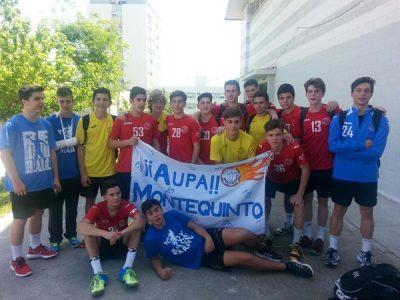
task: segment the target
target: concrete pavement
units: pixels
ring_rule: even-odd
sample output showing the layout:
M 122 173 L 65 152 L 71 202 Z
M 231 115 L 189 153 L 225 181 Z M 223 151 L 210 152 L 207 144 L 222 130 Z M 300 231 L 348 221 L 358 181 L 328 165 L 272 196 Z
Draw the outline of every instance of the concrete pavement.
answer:
M 343 232 L 338 244 L 342 261 L 336 270 L 327 269 L 323 264 L 324 257 L 315 257 L 306 252 L 304 261 L 313 267 L 316 277 L 311 280 L 296 277 L 290 274 L 264 273 L 243 269 L 233 269 L 227 272 L 219 272 L 204 268 L 197 271 L 173 266 L 173 278 L 166 282 L 162 281 L 153 273 L 141 247 L 136 261 L 136 270 L 140 284 L 137 288 L 130 290 L 122 286 L 116 279 L 119 269 L 124 261 L 103 261 L 103 269 L 109 273 L 110 282 L 102 299 L 138 298 L 143 299 L 291 299 L 326 299 L 331 296 L 335 279 L 345 272 L 359 266 L 355 259 L 359 251 L 361 243 L 358 227 L 359 221 L 358 207 L 354 203 L 348 212 Z M 86 251 L 82 249 L 72 249 L 65 241 L 58 257 L 48 260 L 27 260 L 33 271 L 31 276 L 24 278 L 17 278 L 10 269 L 11 256 L 8 239 L 7 217 L 0 220 L 0 290 L 0 299 L 90 299 L 89 286 L 92 274 Z M 381 198 L 375 212 L 376 222 L 375 239 L 373 245 L 374 261 L 390 263 L 400 269 L 400 258 L 398 253 L 400 249 L 400 218 L 400 204 Z M 281 225 L 283 216 L 282 198 L 277 198 L 273 204 L 271 223 L 274 227 Z M 287 256 L 289 239 L 277 237 L 275 241 L 275 250 Z M 42 237 L 44 243 L 48 244 L 47 223 L 47 213 L 45 214 Z M 24 251 L 28 246 L 28 236 L 25 237 Z M 80 200 L 80 210 L 82 215 L 84 201 Z

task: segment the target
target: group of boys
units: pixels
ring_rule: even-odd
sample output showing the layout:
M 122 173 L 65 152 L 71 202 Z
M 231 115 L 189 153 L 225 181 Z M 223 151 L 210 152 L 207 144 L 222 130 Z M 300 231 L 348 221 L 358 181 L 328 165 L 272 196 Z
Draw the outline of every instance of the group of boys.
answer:
M 64 201 L 66 229 L 64 236 L 74 248 L 83 244 L 78 240 L 76 219 L 79 194 L 86 197 L 85 216 L 78 226 L 78 231 L 85 236 L 85 244 L 94 274 L 91 284 L 91 294 L 96 295 L 102 293 L 108 279 L 101 266 L 101 258 L 125 256 L 126 260 L 117 278 L 131 288 L 138 283 L 133 268 L 136 252 L 146 221 L 149 225 L 144 238 L 144 246 L 156 273 L 164 280 L 171 277 L 171 269 L 162 267 L 159 254 L 172 263 L 196 269 L 203 265 L 217 269 L 224 269 L 233 266 L 246 266 L 261 270 L 287 271 L 304 277 L 313 277 L 311 266 L 299 262 L 304 248 L 312 247 L 312 253 L 319 255 L 323 251 L 325 231 L 328 219 L 328 196 L 335 202 L 330 224 L 329 247 L 325 263 L 330 267 L 338 264 L 337 240 L 342 227 L 344 215 L 353 198 L 360 205 L 363 246 L 358 258 L 363 266 L 371 263 L 371 243 L 373 228 L 372 207 L 376 205 L 379 158 L 383 153 L 388 133 L 388 121 L 382 113 L 369 105 L 375 82 L 372 78 L 363 77 L 356 80 L 351 87 L 354 107 L 342 113 L 335 102 L 322 104 L 326 86 L 321 79 L 310 79 L 305 84 L 306 96 L 310 104 L 307 109 L 294 105 L 295 89 L 289 84 L 280 85 L 277 95 L 282 110 L 271 105 L 267 92 L 260 91 L 256 80 L 248 80 L 244 86 L 247 98 L 247 104 L 239 103 L 240 87 L 236 80 L 229 80 L 224 85 L 226 100 L 222 105 L 213 105 L 210 92 L 198 95 L 198 112 L 192 116 L 185 115 L 186 94 L 178 90 L 170 94 L 171 116 L 164 113 L 166 99 L 161 91 L 155 90 L 147 97 L 146 89 L 133 87 L 130 93 L 131 111 L 117 117 L 110 115 L 111 95 L 109 89 L 99 88 L 92 93 L 93 112 L 81 118 L 72 111 L 73 101 L 72 90 L 64 87 L 57 90 L 57 101 L 60 111 L 45 120 L 39 117 L 43 109 L 44 90 L 39 86 L 26 86 L 20 89 L 19 96 L 23 106 L 22 113 L 13 117 L 3 125 L 0 142 L 1 157 L 7 173 L 6 186 L 10 192 L 13 214 L 10 236 L 12 256 L 11 268 L 17 276 L 26 276 L 32 273 L 21 254 L 25 223 L 28 219 L 30 243 L 27 258 L 52 258 L 60 251 L 63 238 L 62 209 Z M 142 204 L 141 213 L 129 201 L 131 177 L 132 152 L 139 139 L 172 158 L 185 163 L 215 164 L 241 161 L 266 151 L 272 151 L 274 156 L 267 174 L 265 203 L 266 207 L 266 237 L 262 238 L 242 228 L 223 228 L 204 229 L 179 212 L 169 211 L 164 214 L 159 203 L 151 198 Z M 276 191 L 284 193 L 286 220 L 283 227 L 276 230 L 277 235 L 293 234 L 289 260 L 274 252 L 268 218 Z M 44 208 L 49 208 L 50 248 L 43 247 L 40 236 Z M 313 190 L 318 194 L 318 231 L 314 242 L 311 236 Z M 232 251 L 230 246 L 244 244 L 255 249 L 255 255 L 246 252 Z M 104 200 L 95 204 L 99 188 Z M 148 97 L 150 113 L 144 113 Z

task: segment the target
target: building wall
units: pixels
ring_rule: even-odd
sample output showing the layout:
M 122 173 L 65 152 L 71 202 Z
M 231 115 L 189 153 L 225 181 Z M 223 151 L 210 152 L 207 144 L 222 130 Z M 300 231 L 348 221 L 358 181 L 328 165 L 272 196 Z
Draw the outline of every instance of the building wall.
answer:
M 337 100 L 342 108 L 351 107 L 350 85 L 353 80 L 362 76 L 370 76 L 376 79 L 377 83 L 372 101 L 373 105 L 386 107 L 391 129 L 386 150 L 381 161 L 379 191 L 385 196 L 400 202 L 400 187 L 397 172 L 400 168 L 400 152 L 399 148 L 400 130 L 400 103 L 398 99 L 400 75 L 400 2 L 396 0 L 337 1 L 331 0 L 294 0 L 288 5 L 286 1 L 268 0 L 251 19 L 247 48 L 249 52 L 247 65 L 243 63 L 241 67 L 241 75 L 244 75 L 246 70 L 276 66 L 277 70 L 274 82 L 275 92 L 280 84 L 286 82 L 293 84 L 296 90 L 296 102 L 305 106 L 306 102 L 303 84 L 309 77 L 321 77 L 327 85 L 325 100 Z M 323 23 L 323 25 L 310 28 L 297 28 L 310 26 Z M 242 49 L 246 49 L 244 45 L 246 38 L 242 36 Z M 246 56 L 243 52 L 241 59 L 245 63 Z M 276 101 L 275 93 L 272 98 Z

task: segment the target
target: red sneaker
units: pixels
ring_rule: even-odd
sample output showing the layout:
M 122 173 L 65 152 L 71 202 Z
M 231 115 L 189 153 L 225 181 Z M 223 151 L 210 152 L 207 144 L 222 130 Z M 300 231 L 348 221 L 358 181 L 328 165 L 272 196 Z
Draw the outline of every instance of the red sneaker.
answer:
M 50 250 L 45 247 L 42 245 L 41 245 L 33 249 L 30 246 L 29 248 L 27 256 L 28 259 L 38 258 L 42 258 L 46 259 L 51 258 L 57 255 L 58 253 L 55 251 Z
M 10 267 L 12 271 L 14 271 L 16 276 L 20 277 L 24 277 L 29 275 L 33 273 L 32 272 L 30 268 L 26 263 L 25 259 L 23 257 L 19 257 L 15 260 L 13 260 Z

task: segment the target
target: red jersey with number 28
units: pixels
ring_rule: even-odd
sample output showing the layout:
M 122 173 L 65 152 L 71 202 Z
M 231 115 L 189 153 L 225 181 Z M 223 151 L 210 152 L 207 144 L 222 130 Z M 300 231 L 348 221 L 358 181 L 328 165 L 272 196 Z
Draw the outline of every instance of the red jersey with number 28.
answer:
M 134 218 L 134 216 L 138 211 L 136 207 L 132 204 L 124 200 L 121 200 L 120 208 L 114 216 L 110 216 L 109 211 L 107 205 L 107 201 L 102 201 L 92 206 L 85 217 L 90 222 L 95 224 L 96 228 L 108 231 L 120 231 L 124 229 L 128 226 L 128 218 Z
M 274 154 L 274 157 L 270 164 L 267 175 L 270 181 L 276 183 L 287 183 L 292 181 L 299 180 L 301 176 L 301 170 L 298 166 L 307 165 L 308 162 L 306 158 L 301 147 L 297 142 L 293 142 L 288 145 L 285 141 L 279 154 Z M 266 140 L 259 144 L 257 151 L 257 155 L 265 152 L 271 150 L 269 143 Z
M 199 157 L 204 164 L 214 164 L 214 161 L 210 160 L 210 151 L 211 139 L 216 133 L 216 129 L 218 128 L 218 124 L 213 115 L 207 122 L 203 122 L 199 120 L 201 130 L 200 137 L 200 153 Z
M 167 116 L 166 118 L 168 130 L 169 142 L 169 156 L 174 159 L 183 162 L 190 163 L 192 159 L 193 149 L 193 144 L 200 142 L 200 126 L 193 118 L 189 116 L 185 116 L 179 119 L 172 116 Z
M 329 150 L 329 128 L 331 120 L 330 116 L 326 111 L 326 107 L 324 104 L 319 112 L 312 112 L 308 111 L 303 122 L 303 133 L 301 145 L 309 163 L 311 170 L 327 170 L 333 168 L 333 154 Z M 339 114 L 340 109 L 334 112 Z

